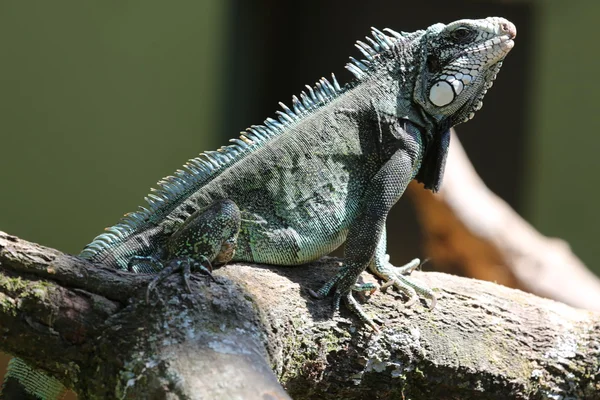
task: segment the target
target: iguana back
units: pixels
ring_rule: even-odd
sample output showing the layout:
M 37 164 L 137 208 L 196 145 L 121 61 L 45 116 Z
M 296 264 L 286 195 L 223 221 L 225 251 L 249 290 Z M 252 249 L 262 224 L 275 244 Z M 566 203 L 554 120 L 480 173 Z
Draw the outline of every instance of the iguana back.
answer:
M 303 104 L 305 111 L 300 110 L 300 103 L 295 103 L 297 112 L 289 110 L 276 122 L 269 120 L 267 126 L 250 128 L 234 145 L 217 152 L 206 153 L 186 164 L 187 168 L 203 165 L 207 172 L 201 180 L 195 175 L 179 173 L 178 180 L 168 178 L 163 181 L 161 193 L 148 198 L 153 212 L 143 211 L 129 216 L 122 222 L 94 240 L 81 255 L 93 261 L 125 268 L 131 255 L 154 255 L 169 236 L 195 212 L 205 209 L 218 200 L 230 199 L 238 205 L 242 213 L 242 229 L 246 234 L 240 235 L 234 259 L 284 265 L 300 264 L 317 258 L 333 250 L 344 241 L 344 232 L 358 209 L 364 185 L 385 160 L 386 154 L 379 152 L 375 136 L 371 134 L 371 126 L 363 127 L 365 120 L 362 110 L 352 108 L 365 91 L 364 87 L 339 88 L 336 81 L 332 85 L 323 79 L 315 92 L 315 102 Z M 297 254 L 284 254 L 273 246 L 273 241 L 287 235 L 297 241 Z M 329 219 L 324 223 L 315 223 L 314 219 L 325 213 Z M 260 243 L 261 250 L 253 249 L 253 243 Z M 172 182 L 182 182 L 176 188 Z

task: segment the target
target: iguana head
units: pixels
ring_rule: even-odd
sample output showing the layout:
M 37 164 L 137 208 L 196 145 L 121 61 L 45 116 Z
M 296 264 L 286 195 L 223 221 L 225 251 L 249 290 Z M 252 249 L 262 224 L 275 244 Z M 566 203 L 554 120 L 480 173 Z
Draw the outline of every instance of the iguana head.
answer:
M 414 99 L 426 112 L 437 121 L 445 121 L 448 127 L 467 121 L 482 107 L 484 95 L 492 85 L 504 58 L 513 47 L 516 34 L 516 27 L 505 18 L 491 17 L 478 20 L 460 20 L 447 25 L 435 24 L 428 28 L 420 39 L 419 47 L 421 63 L 414 91 Z

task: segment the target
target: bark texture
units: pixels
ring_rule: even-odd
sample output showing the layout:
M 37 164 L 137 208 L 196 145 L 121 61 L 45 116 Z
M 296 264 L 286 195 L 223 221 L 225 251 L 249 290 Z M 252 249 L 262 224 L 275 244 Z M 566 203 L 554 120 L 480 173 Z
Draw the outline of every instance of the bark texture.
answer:
M 402 298 L 392 293 L 375 293 L 363 306 L 383 321 L 381 334 L 368 331 L 344 309 L 334 317 L 330 299 L 312 300 L 304 289 L 317 287 L 334 274 L 339 264 L 336 259 L 326 259 L 305 267 L 277 267 L 253 265 L 229 265 L 216 271 L 217 285 L 198 278 L 191 294 L 182 289 L 180 277 L 173 276 L 160 286 L 149 305 L 145 301 L 145 287 L 151 277 L 108 270 L 0 232 L 0 325 L 2 329 L 1 350 L 11 352 L 53 373 L 77 391 L 81 398 L 224 398 L 265 399 L 288 398 L 277 379 L 294 399 L 376 398 L 381 399 L 517 399 L 600 398 L 600 315 L 494 284 L 437 273 L 415 273 L 416 278 L 436 289 L 440 300 L 434 310 L 427 309 L 423 303 L 404 309 Z

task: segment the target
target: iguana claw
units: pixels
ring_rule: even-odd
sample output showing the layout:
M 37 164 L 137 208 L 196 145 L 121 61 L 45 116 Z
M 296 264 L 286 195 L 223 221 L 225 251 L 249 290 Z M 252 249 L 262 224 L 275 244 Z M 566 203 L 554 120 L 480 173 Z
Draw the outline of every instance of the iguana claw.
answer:
M 392 286 L 407 295 L 409 299 L 405 304 L 406 307 L 410 306 L 416 302 L 420 295 L 431 300 L 430 309 L 435 307 L 437 300 L 433 291 L 427 287 L 406 277 L 422 264 L 418 258 L 414 259 L 405 265 L 400 267 L 396 267 L 389 263 L 389 256 L 385 255 L 380 263 L 371 263 L 370 268 L 373 273 L 385 281 L 380 288 L 383 291 Z M 371 294 L 377 290 L 376 286 L 371 283 L 364 283 L 360 284 L 356 283 L 351 288 L 349 292 L 345 293 L 337 289 L 334 296 L 334 310 L 338 310 L 341 299 L 343 298 L 346 305 L 360 320 L 376 332 L 380 331 L 373 319 L 366 314 L 360 305 L 353 296 L 351 292 L 368 292 Z M 318 291 L 308 290 L 309 294 L 314 298 L 321 299 L 327 296 L 333 287 L 339 284 L 346 276 L 348 269 L 345 265 L 335 276 L 324 284 Z
M 206 257 L 200 256 L 207 265 L 209 267 L 205 267 L 204 264 L 187 257 L 178 258 L 171 260 L 165 268 L 163 262 L 151 256 L 135 256 L 130 259 L 128 266 L 128 270 L 132 271 L 134 262 L 145 261 L 157 265 L 160 271 L 154 279 L 150 283 L 147 288 L 146 295 L 146 302 L 149 303 L 150 293 L 156 288 L 157 284 L 176 272 L 181 270 L 185 286 L 188 292 L 191 293 L 190 278 L 192 268 L 205 274 L 205 276 L 215 282 L 216 281 L 212 274 L 212 265 Z
M 389 263 L 389 255 L 385 260 L 383 264 L 378 266 L 373 264 L 370 268 L 373 273 L 385 281 L 380 288 L 383 291 L 392 286 L 408 296 L 409 300 L 405 303 L 405 307 L 409 307 L 417 301 L 420 295 L 425 298 L 431 300 L 430 309 L 434 308 L 437 302 L 437 298 L 432 290 L 420 283 L 407 277 L 412 272 L 423 264 L 417 257 L 402 267 L 396 267 Z
M 376 332 L 381 332 L 375 323 L 364 311 L 360 305 L 353 296 L 351 292 L 367 292 L 371 294 L 377 290 L 376 286 L 371 283 L 363 283 L 361 284 L 355 283 L 347 294 L 343 294 L 338 288 L 335 292 L 334 297 L 334 309 L 337 313 L 339 309 L 340 301 L 343 297 L 346 305 L 354 314 L 358 316 L 360 320 Z M 348 269 L 347 267 L 342 267 L 340 271 L 331 279 L 327 282 L 316 292 L 312 289 L 308 289 L 309 294 L 314 298 L 321 299 L 327 296 L 333 287 L 339 283 L 339 281 L 343 279 Z
M 193 268 L 205 274 L 207 278 L 207 283 L 209 278 L 216 283 L 216 279 L 212 276 L 212 266 L 209 260 L 203 256 L 204 262 L 208 264 L 208 268 L 201 263 L 187 257 L 185 258 L 179 258 L 170 261 L 168 266 L 161 270 L 148 286 L 146 294 L 146 300 L 149 304 L 149 297 L 152 290 L 155 290 L 156 285 L 172 274 L 178 271 L 182 271 L 182 275 L 186 289 L 190 294 L 191 292 L 190 282 L 189 282 L 192 269 Z
M 347 307 L 366 325 L 379 334 L 380 330 L 379 328 L 375 323 L 364 311 L 360 305 L 353 296 L 351 292 L 343 296 L 344 300 Z M 337 293 L 335 294 L 334 301 L 339 308 L 339 297 L 343 297 Z

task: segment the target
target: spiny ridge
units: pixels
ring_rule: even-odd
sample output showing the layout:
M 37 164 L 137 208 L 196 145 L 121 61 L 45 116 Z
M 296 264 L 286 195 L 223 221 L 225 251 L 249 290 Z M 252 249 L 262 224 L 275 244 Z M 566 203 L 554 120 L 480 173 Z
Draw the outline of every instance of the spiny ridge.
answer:
M 388 53 L 393 48 L 395 43 L 403 38 L 405 34 L 394 31 L 388 28 L 383 30 L 391 35 L 390 37 L 372 26 L 371 31 L 373 38 L 369 37 L 365 37 L 368 44 L 359 40 L 355 43 L 355 47 L 365 56 L 366 59 L 358 60 L 353 57 L 350 57 L 350 62 L 346 64 L 345 68 L 353 74 L 357 79 L 361 80 L 368 76 L 368 72 L 377 62 L 378 56 L 384 53 Z
M 331 82 L 325 78 L 321 78 L 313 87 L 306 85 L 307 91 L 301 92 L 300 97 L 292 96 L 292 108 L 283 103 L 279 103 L 282 109 L 276 112 L 278 119 L 267 118 L 262 125 L 254 125 L 241 132 L 239 138 L 230 139 L 231 144 L 220 148 L 216 151 L 208 151 L 201 153 L 198 157 L 191 159 L 171 176 L 161 179 L 145 198 L 148 205 L 136 211 L 125 214 L 119 223 L 107 229 L 84 248 L 80 255 L 85 258 L 92 259 L 101 252 L 122 241 L 135 232 L 151 224 L 157 224 L 187 197 L 209 182 L 225 169 L 255 150 L 274 137 L 279 135 L 306 115 L 335 98 L 344 91 L 333 73 Z

